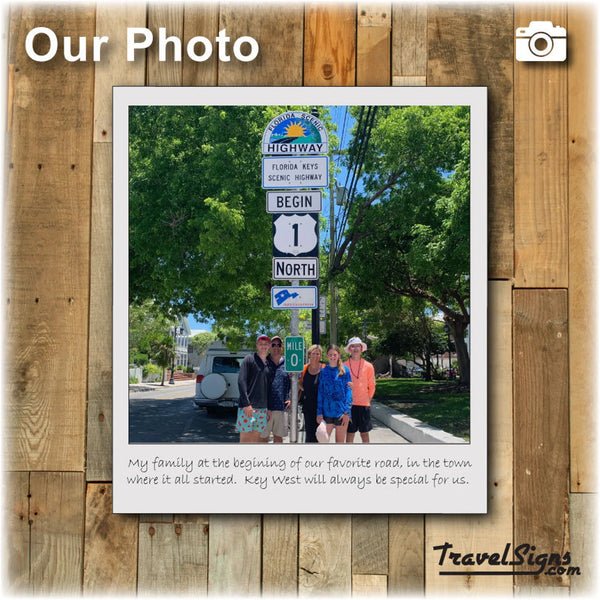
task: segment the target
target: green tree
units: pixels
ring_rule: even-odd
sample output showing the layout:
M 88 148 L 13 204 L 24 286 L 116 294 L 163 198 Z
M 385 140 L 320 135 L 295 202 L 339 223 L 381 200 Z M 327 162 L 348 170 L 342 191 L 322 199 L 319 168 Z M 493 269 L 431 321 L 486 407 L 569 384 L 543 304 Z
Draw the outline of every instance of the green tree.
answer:
M 191 337 L 189 341 L 194 348 L 195 353 L 198 355 L 202 354 L 210 344 L 218 338 L 214 332 L 204 331 Z
M 438 311 L 442 311 L 455 341 L 461 381 L 470 382 L 469 360 L 465 339 L 469 318 L 469 150 L 469 107 L 442 107 L 414 106 L 381 108 L 373 123 L 368 146 L 363 159 L 363 186 L 348 208 L 347 226 L 335 255 L 331 272 L 332 277 L 343 275 L 339 284 L 351 285 L 358 296 L 367 303 L 375 297 L 400 296 L 424 300 Z M 357 160 L 359 148 L 357 138 L 350 150 L 350 156 Z
M 148 300 L 139 305 L 131 304 L 129 308 L 129 358 L 130 364 L 146 364 L 165 336 L 170 336 L 170 332 L 177 323 L 177 319 L 165 315 L 160 308 L 150 300 Z
M 129 188 L 130 301 L 137 304 L 149 299 L 179 314 L 200 314 L 205 318 L 213 318 L 221 328 L 236 328 L 253 335 L 260 330 L 271 330 L 282 325 L 287 316 L 270 308 L 272 257 L 272 216 L 265 211 L 265 193 L 261 186 L 261 142 L 264 129 L 273 118 L 291 107 L 261 106 L 137 106 L 130 109 Z
M 174 344 L 175 344 L 173 337 L 165 334 L 162 338 L 155 340 L 155 343 L 152 348 L 152 353 L 151 355 L 154 362 L 162 369 L 161 386 L 164 386 L 165 374 L 165 370 L 172 365 L 176 355 Z

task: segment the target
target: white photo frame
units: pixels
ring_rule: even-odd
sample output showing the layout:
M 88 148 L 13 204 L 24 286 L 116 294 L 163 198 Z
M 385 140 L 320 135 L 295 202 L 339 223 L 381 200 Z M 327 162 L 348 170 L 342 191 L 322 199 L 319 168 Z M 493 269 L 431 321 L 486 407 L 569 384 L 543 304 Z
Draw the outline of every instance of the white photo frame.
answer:
M 480 87 L 340 88 L 280 87 L 246 88 L 114 87 L 113 92 L 113 507 L 115 513 L 387 513 L 452 514 L 485 513 L 487 508 L 487 89 Z M 280 444 L 276 448 L 271 444 L 129 444 L 128 307 L 128 177 L 129 107 L 139 105 L 292 105 L 348 106 L 464 105 L 470 107 L 470 187 L 471 199 L 470 222 L 470 345 L 471 375 L 470 400 L 471 435 L 469 443 L 411 444 Z

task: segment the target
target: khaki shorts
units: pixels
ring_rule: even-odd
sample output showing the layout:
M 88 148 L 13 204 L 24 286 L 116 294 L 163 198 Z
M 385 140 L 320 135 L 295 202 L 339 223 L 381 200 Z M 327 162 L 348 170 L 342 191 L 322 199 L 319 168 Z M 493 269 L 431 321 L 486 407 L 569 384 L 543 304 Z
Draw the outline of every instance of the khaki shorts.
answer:
M 271 432 L 272 432 L 274 436 L 283 437 L 288 437 L 288 415 L 287 411 L 271 411 L 271 417 L 267 423 L 265 430 L 260 434 L 261 438 L 268 438 Z

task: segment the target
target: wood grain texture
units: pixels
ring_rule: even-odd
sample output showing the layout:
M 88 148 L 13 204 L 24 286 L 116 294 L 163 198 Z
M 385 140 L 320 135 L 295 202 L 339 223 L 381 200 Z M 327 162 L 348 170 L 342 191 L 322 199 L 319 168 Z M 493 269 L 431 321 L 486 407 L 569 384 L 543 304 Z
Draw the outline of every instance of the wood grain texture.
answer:
M 356 84 L 356 5 L 349 3 L 318 3 L 310 2 L 305 4 L 304 71 L 304 86 L 351 86 Z
M 392 7 L 390 2 L 366 2 L 358 4 L 357 53 L 357 85 L 366 86 L 389 86 L 391 79 L 391 55 L 390 50 L 391 38 Z
M 177 594 L 205 596 L 207 592 L 208 535 L 205 525 L 201 523 L 139 523 L 139 546 L 137 579 L 138 583 L 137 595 Z
M 515 282 L 518 287 L 533 287 L 566 288 L 568 284 L 568 205 L 567 70 L 567 64 L 556 62 L 515 62 L 514 100 L 515 104 L 514 126 L 515 138 Z M 566 23 L 566 8 L 560 4 L 527 6 L 518 4 L 515 8 L 515 23 L 527 24 L 531 21 L 551 21 L 556 25 Z
M 488 512 L 484 515 L 460 516 L 426 516 L 426 594 L 438 594 L 447 593 L 461 597 L 468 596 L 480 597 L 489 593 L 510 596 L 513 585 L 512 576 L 476 576 L 468 575 L 445 576 L 439 575 L 439 570 L 473 571 L 482 570 L 482 567 L 456 567 L 447 558 L 442 568 L 439 564 L 441 550 L 434 551 L 433 547 L 442 545 L 447 541 L 453 545 L 453 551 L 463 554 L 481 552 L 502 553 L 507 543 L 513 543 L 513 447 L 512 374 L 511 370 L 512 340 L 510 335 L 512 319 L 512 284 L 507 281 L 494 281 L 488 285 L 488 361 L 495 367 L 488 372 Z M 485 564 L 485 571 L 507 571 L 506 567 Z M 475 403 L 485 401 L 485 397 L 472 398 Z
M 369 575 L 388 575 L 388 515 L 352 515 L 352 575 L 360 574 Z
M 85 487 L 83 473 L 51 472 L 34 472 L 30 476 L 31 566 L 31 590 L 34 595 L 65 594 L 77 594 L 81 592 L 83 565 L 84 531 Z
M 347 515 L 300 515 L 299 548 L 299 596 L 349 596 L 351 592 L 352 573 L 351 568 L 351 517 Z
M 572 559 L 572 565 L 580 568 L 580 575 L 573 575 L 570 579 L 570 589 L 573 596 L 583 596 L 595 589 L 597 582 L 596 570 L 597 566 L 597 537 L 593 534 L 598 531 L 598 494 L 571 493 L 569 505 L 570 515 L 570 548 Z
M 568 368 L 567 294 L 566 290 L 515 290 L 513 299 L 514 307 L 513 328 L 514 344 L 513 359 L 515 388 L 514 397 L 514 482 L 515 544 L 532 543 L 541 551 L 563 554 L 569 549 L 568 530 L 569 515 L 568 502 L 569 464 L 568 392 L 569 375 Z M 563 578 L 554 576 L 538 577 L 534 582 L 532 577 L 523 576 L 515 578 L 517 585 L 540 587 L 561 587 L 569 584 Z
M 418 85 L 426 85 L 427 63 L 427 13 L 428 7 L 427 3 L 393 3 L 392 35 L 392 76 L 395 81 L 394 85 L 401 85 L 400 79 L 419 81 Z
M 257 515 L 211 515 L 209 529 L 210 533 L 208 589 L 209 596 L 256 596 L 260 594 L 261 584 L 261 550 L 262 542 L 261 517 Z
M 219 73 L 218 77 L 219 85 L 224 86 L 256 85 L 283 86 L 302 85 L 302 75 L 303 8 L 301 4 L 287 3 L 276 10 L 257 11 L 256 7 L 246 4 L 226 4 L 221 7 L 220 29 L 225 29 L 232 40 L 248 35 L 255 38 L 261 49 L 257 58 L 251 62 L 241 62 L 234 59 L 228 62 L 221 62 L 218 69 Z
M 298 515 L 276 515 L 263 515 L 262 530 L 262 596 L 278 597 L 292 595 L 296 595 L 298 587 Z
M 4 556 L 8 557 L 3 566 L 4 580 L 4 591 L 15 595 L 31 593 L 30 580 L 30 534 L 29 511 L 29 472 L 13 472 L 4 474 L 2 504 L 3 512 L 4 534 L 2 550 Z
M 91 231 L 91 250 L 89 340 L 88 371 L 89 375 L 88 396 L 86 459 L 86 476 L 88 481 L 110 481 L 112 477 L 112 372 L 112 157 L 112 143 L 95 143 L 93 149 L 93 165 Z
M 147 84 L 151 86 L 181 86 L 183 81 L 183 56 L 186 50 L 183 45 L 184 11 L 183 3 L 176 2 L 168 3 L 148 3 L 148 28 L 152 32 L 154 42 L 147 51 Z M 179 44 L 170 41 L 165 44 L 166 50 L 164 59 L 160 61 L 159 48 L 159 28 L 165 28 L 165 37 L 180 40 Z M 176 53 L 179 49 L 181 53 L 181 60 L 175 60 Z M 144 50 L 136 50 L 140 53 Z
M 370 598 L 387 597 L 387 576 L 383 575 L 369 575 L 353 574 L 352 579 L 352 597 L 361 597 Z
M 596 351 L 596 341 L 589 331 L 597 331 L 597 313 L 589 308 L 597 305 L 597 256 L 590 250 L 597 246 L 597 185 L 595 179 L 597 172 L 597 95 L 593 85 L 582 85 L 582 82 L 594 81 L 595 73 L 589 60 L 589 54 L 598 49 L 594 19 L 594 7 L 579 4 L 568 8 L 569 55 L 568 94 L 569 228 L 569 351 L 570 371 L 579 375 L 570 379 L 571 475 L 571 492 L 597 492 L 597 482 L 597 386 L 593 377 L 582 375 L 581 368 Z
M 98 3 L 96 10 L 96 37 L 107 36 L 109 40 L 106 45 L 102 46 L 101 59 L 94 64 L 94 127 L 93 138 L 94 142 L 112 142 L 112 87 L 116 85 L 143 85 L 145 80 L 145 56 L 140 52 L 135 61 L 127 61 L 126 47 L 128 27 L 145 27 L 147 18 L 146 7 L 143 3 L 137 3 L 108 4 Z
M 83 470 L 84 461 L 87 342 L 88 332 L 90 197 L 93 83 L 93 66 L 89 63 L 68 63 L 61 57 L 47 63 L 36 63 L 25 54 L 24 41 L 27 32 L 41 21 L 59 35 L 94 35 L 94 9 L 63 6 L 52 8 L 27 5 L 13 15 L 10 26 L 14 45 L 14 92 L 7 202 L 4 213 L 8 230 L 5 258 L 6 286 L 9 291 L 6 315 L 6 367 L 12 375 L 5 383 L 6 399 L 5 444 L 6 468 L 13 469 Z M 45 48 L 36 46 L 38 52 L 44 52 Z
M 395 515 L 389 514 L 389 573 L 388 588 L 390 596 L 412 596 L 416 594 L 420 595 L 424 592 L 425 564 L 425 536 L 424 517 L 419 515 Z
M 111 594 L 134 595 L 136 591 L 138 543 L 138 515 L 121 515 L 112 513 L 112 484 L 88 484 L 86 494 L 85 537 L 85 547 L 83 573 L 83 590 L 85 595 Z
M 428 13 L 428 41 L 427 84 L 435 86 L 484 86 L 488 88 L 488 244 L 489 248 L 488 271 L 490 278 L 506 279 L 513 277 L 513 240 L 514 236 L 513 209 L 513 99 L 512 95 L 513 79 L 513 47 L 514 33 L 512 27 L 513 10 L 511 4 L 477 5 L 430 5 Z
M 202 36 L 212 40 L 218 31 L 219 17 L 219 5 L 215 2 L 207 3 L 185 3 L 184 8 L 184 42 L 185 46 L 193 37 Z M 184 52 L 183 63 L 183 86 L 214 86 L 217 82 L 217 56 L 214 52 L 207 60 L 200 62 L 192 60 Z M 197 52 L 201 52 L 200 46 Z

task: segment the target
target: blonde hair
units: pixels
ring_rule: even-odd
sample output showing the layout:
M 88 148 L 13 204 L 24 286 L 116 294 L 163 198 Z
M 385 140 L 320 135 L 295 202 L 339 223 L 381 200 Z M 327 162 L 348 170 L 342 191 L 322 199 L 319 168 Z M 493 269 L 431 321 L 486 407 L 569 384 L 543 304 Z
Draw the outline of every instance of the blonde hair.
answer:
M 314 344 L 310 346 L 307 351 L 307 358 L 310 359 L 310 356 L 313 351 L 317 350 L 317 349 L 321 351 L 321 355 L 323 353 L 322 348 L 321 346 L 317 344 Z
M 327 348 L 327 355 L 331 349 L 338 353 L 338 372 L 340 376 L 345 374 L 345 370 L 341 357 L 341 351 L 338 345 L 329 345 Z

